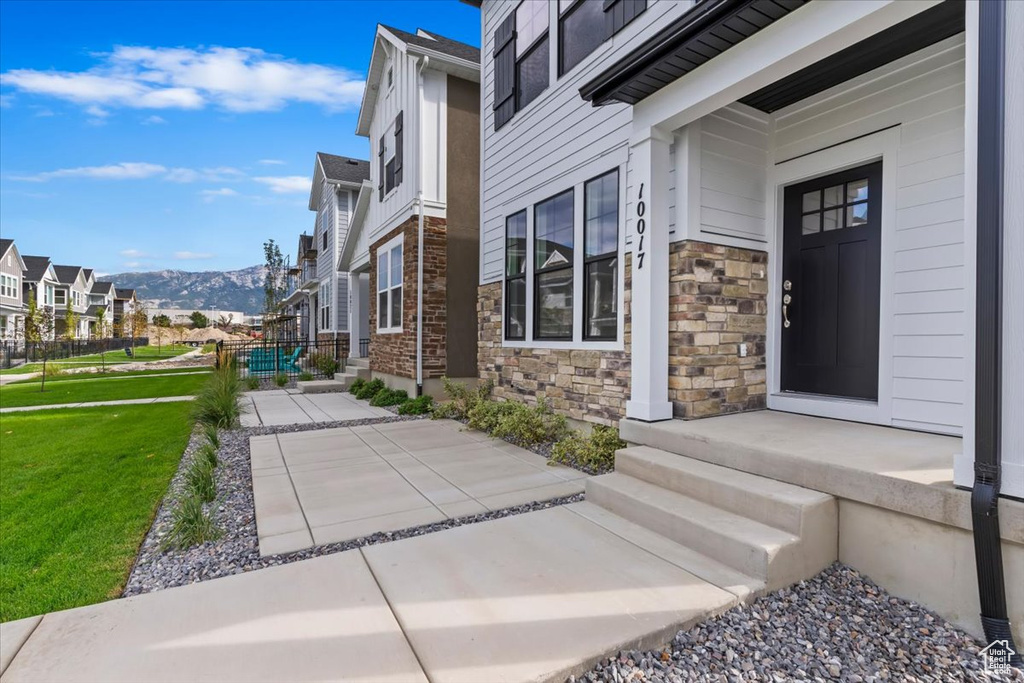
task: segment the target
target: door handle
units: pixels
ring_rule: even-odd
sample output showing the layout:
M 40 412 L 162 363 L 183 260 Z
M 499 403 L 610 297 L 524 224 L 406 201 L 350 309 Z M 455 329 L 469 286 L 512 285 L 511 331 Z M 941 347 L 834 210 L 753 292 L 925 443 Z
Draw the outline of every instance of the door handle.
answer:
M 784 328 L 788 328 L 792 325 L 788 317 L 788 305 L 791 303 L 792 299 L 791 295 L 785 294 L 783 300 L 782 312 L 784 320 Z

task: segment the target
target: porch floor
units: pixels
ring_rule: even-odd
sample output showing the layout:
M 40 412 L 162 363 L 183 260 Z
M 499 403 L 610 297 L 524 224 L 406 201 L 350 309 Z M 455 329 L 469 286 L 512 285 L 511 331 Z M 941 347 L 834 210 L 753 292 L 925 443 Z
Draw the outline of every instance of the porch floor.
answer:
M 687 421 L 675 420 L 653 423 L 624 420 L 619 424 L 623 439 L 633 442 L 820 491 L 844 498 L 966 529 L 971 529 L 970 493 L 953 486 L 953 458 L 962 448 L 961 438 L 775 411 L 758 411 Z M 1024 503 L 1008 500 L 999 506 L 1003 539 L 1024 543 Z

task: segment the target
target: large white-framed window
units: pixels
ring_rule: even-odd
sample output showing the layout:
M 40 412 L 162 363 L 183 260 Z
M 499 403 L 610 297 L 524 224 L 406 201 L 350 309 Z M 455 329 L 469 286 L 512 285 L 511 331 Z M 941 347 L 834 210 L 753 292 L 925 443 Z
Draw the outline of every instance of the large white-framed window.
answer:
M 0 274 L 0 296 L 16 299 L 20 298 L 18 294 L 20 286 L 20 278 L 4 274 Z
M 43 304 L 52 306 L 55 301 L 55 289 L 53 285 L 47 284 L 44 288 L 44 297 Z
M 54 303 L 57 305 L 63 306 L 67 304 L 67 290 L 60 288 L 54 290 Z
M 331 300 L 332 292 L 331 281 L 320 284 L 318 300 L 320 312 L 320 330 L 328 330 L 332 329 L 331 320 Z
M 404 235 L 398 235 L 377 249 L 377 333 L 394 333 L 402 331 L 403 291 L 403 265 Z
M 623 350 L 624 328 L 622 258 L 624 251 L 624 199 L 621 179 L 624 166 L 611 167 L 590 166 L 580 170 L 568 179 L 570 184 L 546 195 L 535 193 L 524 198 L 525 204 L 506 206 L 505 233 L 505 269 L 503 281 L 503 345 L 507 347 L 531 347 L 573 349 Z

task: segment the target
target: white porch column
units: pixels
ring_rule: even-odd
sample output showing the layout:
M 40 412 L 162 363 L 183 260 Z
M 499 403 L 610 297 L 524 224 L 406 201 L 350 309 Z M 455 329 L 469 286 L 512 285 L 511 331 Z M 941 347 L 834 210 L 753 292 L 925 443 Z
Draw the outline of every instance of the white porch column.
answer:
M 364 285 L 359 273 L 351 273 L 347 274 L 349 302 L 348 311 L 349 349 L 349 358 L 359 358 L 359 340 L 368 336 L 368 330 L 363 328 L 364 311 L 362 311 L 363 299 L 361 289 Z
M 626 417 L 649 422 L 672 418 L 672 405 L 668 398 L 669 238 L 669 147 L 672 136 L 653 127 L 635 133 L 631 141 L 630 184 L 627 205 L 632 213 L 632 298 L 631 395 L 626 406 Z

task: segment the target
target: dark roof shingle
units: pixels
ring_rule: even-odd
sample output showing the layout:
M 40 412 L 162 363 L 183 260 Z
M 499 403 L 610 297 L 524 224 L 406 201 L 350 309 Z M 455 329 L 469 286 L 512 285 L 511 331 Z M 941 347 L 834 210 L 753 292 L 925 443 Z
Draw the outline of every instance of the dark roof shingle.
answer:
M 420 29 L 431 37 L 426 37 L 381 24 L 383 28 L 392 33 L 399 39 L 408 44 L 429 49 L 479 64 L 480 60 L 480 50 L 476 47 L 444 37 L 436 33 Z
M 54 265 L 54 270 L 60 283 L 65 284 L 74 284 L 77 278 L 79 273 L 83 269 L 79 266 L 59 265 Z
M 4 255 L 15 241 L 12 239 L 0 238 L 0 256 Z
M 329 180 L 359 184 L 370 178 L 370 168 L 369 161 L 356 159 L 319 152 L 317 156 L 320 161 L 326 177 Z
M 115 288 L 115 299 L 130 299 L 135 296 L 135 289 Z
M 49 257 L 39 256 L 23 256 L 26 266 L 25 280 L 31 282 L 39 282 L 45 273 L 50 263 Z
M 104 281 L 95 281 L 90 293 L 105 294 L 110 293 L 113 287 L 113 283 Z

